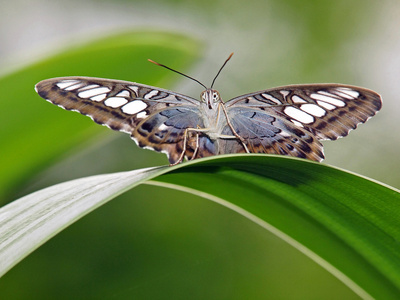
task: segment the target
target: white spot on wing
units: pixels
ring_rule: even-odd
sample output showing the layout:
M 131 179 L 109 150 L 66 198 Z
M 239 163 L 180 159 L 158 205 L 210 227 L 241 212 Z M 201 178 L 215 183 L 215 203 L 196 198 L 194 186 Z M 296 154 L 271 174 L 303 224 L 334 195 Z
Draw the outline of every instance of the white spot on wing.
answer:
M 280 105 L 278 104 L 282 104 L 282 102 L 278 99 L 269 94 L 265 93 L 260 94 L 266 99 L 272 101 L 277 104 Z
M 167 129 L 169 127 L 167 126 L 163 123 L 157 128 L 162 131 L 163 130 Z
M 130 97 L 130 94 L 128 90 L 123 90 L 117 94 L 116 97 Z
M 310 95 L 310 97 L 316 100 L 320 100 L 331 104 L 339 107 L 343 107 L 346 105 L 344 101 L 330 97 L 324 95 L 316 94 L 318 93 L 314 93 Z
M 304 127 L 303 124 L 293 119 L 291 119 L 291 122 L 295 125 L 299 127 Z
M 307 103 L 307 101 L 306 101 L 302 98 L 296 95 L 295 95 L 293 96 L 292 97 L 292 101 L 295 103 Z
M 95 88 L 100 86 L 96 84 L 91 84 L 93 85 L 90 85 L 80 88 L 79 91 L 82 91 Z
M 316 93 L 323 95 L 334 98 L 338 98 L 339 97 L 335 94 L 330 93 L 325 91 L 319 91 Z
M 148 146 L 145 146 L 141 148 L 154 151 L 156 150 L 152 147 Z
M 314 117 L 307 113 L 302 111 L 302 110 L 289 106 L 285 108 L 284 111 L 288 116 L 302 123 L 308 124 L 314 122 Z
M 99 94 L 101 95 L 94 96 L 90 98 L 90 100 L 99 102 L 104 100 L 105 98 L 106 100 L 107 95 L 105 94 Z
M 144 102 L 140 100 L 135 100 L 125 105 L 121 108 L 124 113 L 129 114 L 135 114 L 141 111 L 147 107 L 147 104 Z
M 143 119 L 141 118 L 146 118 L 147 116 L 147 112 L 145 111 L 143 111 L 139 113 L 136 115 L 136 118 Z
M 337 97 L 343 98 L 351 100 L 355 99 L 351 96 L 342 92 L 337 90 L 336 92 L 335 90 L 336 96 Z
M 324 108 L 329 110 L 333 110 L 337 108 L 337 107 L 333 105 L 326 102 L 317 100 L 318 105 L 322 106 Z
M 166 150 L 162 150 L 159 152 L 166 154 L 169 159 L 170 155 L 168 151 Z
M 136 86 L 129 86 L 130 89 L 134 91 L 135 95 L 138 96 L 138 87 Z
M 286 131 L 282 130 L 280 133 L 280 135 L 284 136 L 285 137 L 289 137 L 292 135 L 290 134 Z
M 81 87 L 85 84 L 81 82 L 76 84 L 75 84 L 71 86 L 65 88 L 64 90 L 69 91 L 71 91 L 79 88 L 80 87 Z
M 350 97 L 350 99 L 359 97 L 360 95 L 360 93 L 354 90 L 347 88 L 336 88 L 336 92 L 337 90 L 342 96 L 347 98 Z
M 135 137 L 131 136 L 131 139 L 135 141 L 133 142 L 135 142 L 137 146 L 139 146 L 139 142 L 138 141 Z
M 326 115 L 326 111 L 320 107 L 314 104 L 304 104 L 300 106 L 300 109 L 312 115 L 317 117 L 321 117 L 325 115 Z
M 148 99 L 148 100 L 152 98 L 152 97 L 157 95 L 159 92 L 158 90 L 153 90 L 151 91 L 144 96 L 144 99 Z
M 281 90 L 280 92 L 286 99 L 286 97 L 289 93 L 289 91 L 285 90 Z
M 100 87 L 92 89 L 83 91 L 78 93 L 78 96 L 82 98 L 90 98 L 97 95 L 110 92 L 110 89 L 107 87 Z
M 56 84 L 60 89 L 64 89 L 68 87 L 76 84 L 80 82 L 77 80 L 63 80 Z
M 115 108 L 119 107 L 127 103 L 128 102 L 125 98 L 115 97 L 111 97 L 104 101 L 104 103 L 105 105 L 110 107 Z
M 155 151 L 155 149 L 149 146 L 140 146 L 138 141 L 135 137 L 131 136 L 131 138 L 135 141 L 136 145 L 143 148 L 144 149 L 146 149 L 150 150 Z

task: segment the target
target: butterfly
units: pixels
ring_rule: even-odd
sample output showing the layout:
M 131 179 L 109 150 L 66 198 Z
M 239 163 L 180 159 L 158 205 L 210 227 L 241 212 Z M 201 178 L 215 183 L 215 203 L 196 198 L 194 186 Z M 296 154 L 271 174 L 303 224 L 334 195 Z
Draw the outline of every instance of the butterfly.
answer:
M 44 80 L 38 83 L 35 88 L 38 94 L 46 100 L 67 110 L 76 111 L 93 119 L 96 123 L 107 126 L 111 129 L 128 133 L 139 147 L 165 153 L 168 157 L 171 166 L 182 162 L 185 158 L 189 160 L 221 154 L 238 153 L 263 153 L 287 155 L 321 162 L 324 158 L 322 140 L 335 140 L 346 135 L 360 123 L 364 123 L 380 110 L 382 103 L 380 95 L 369 89 L 347 85 L 335 84 L 319 84 L 289 85 L 246 94 L 223 102 L 219 92 L 212 88 L 219 73 L 232 56 L 233 52 L 219 70 L 210 88 L 193 78 L 168 67 L 150 60 L 152 62 L 189 78 L 201 84 L 205 89 L 198 100 L 188 96 L 164 89 L 132 82 L 88 77 L 63 77 Z

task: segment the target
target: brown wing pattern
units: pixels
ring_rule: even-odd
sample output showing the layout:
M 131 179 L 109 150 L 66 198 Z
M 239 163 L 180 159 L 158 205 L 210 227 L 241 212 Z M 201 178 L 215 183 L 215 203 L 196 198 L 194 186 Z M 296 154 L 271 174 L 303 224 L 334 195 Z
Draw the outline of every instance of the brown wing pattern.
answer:
M 41 81 L 36 86 L 36 90 L 41 97 L 65 109 L 79 112 L 90 117 L 96 122 L 100 124 L 105 125 L 112 129 L 131 133 L 134 129 L 145 117 L 151 115 L 154 111 L 159 111 L 171 106 L 190 105 L 196 106 L 198 101 L 189 97 L 154 87 L 130 82 L 87 77 L 61 77 Z
M 95 122 L 108 127 L 112 129 L 129 133 L 139 146 L 166 153 L 169 157 L 171 164 L 177 160 L 183 148 L 183 136 L 186 128 L 202 125 L 198 111 L 198 100 L 162 89 L 150 86 L 124 81 L 85 77 L 62 77 L 41 81 L 35 86 L 39 95 L 50 102 L 68 110 L 76 111 L 92 118 Z
M 300 85 L 286 86 L 239 96 L 226 103 L 227 111 L 233 127 L 240 136 L 244 138 L 250 152 L 288 155 L 320 161 L 324 158 L 322 145 L 319 140 L 329 139 L 333 140 L 347 135 L 349 131 L 356 128 L 359 123 L 364 123 L 381 109 L 381 97 L 376 93 L 367 89 L 352 86 L 332 84 L 320 84 L 316 85 Z M 224 142 L 225 153 L 238 152 L 244 152 L 243 146 L 236 141 L 226 140 Z M 224 130 L 226 135 L 230 130 L 227 126 Z
M 255 110 L 251 108 L 236 107 L 229 110 L 229 114 L 232 126 L 243 139 L 248 149 L 252 153 L 264 153 L 271 154 L 288 155 L 317 161 L 321 161 L 324 157 L 322 144 L 314 135 L 304 128 L 294 125 L 289 121 L 281 117 L 273 111 L 267 112 L 260 110 Z M 221 147 L 225 153 L 245 153 L 243 145 L 235 140 L 222 140 Z M 224 134 L 228 134 L 230 129 L 227 125 L 224 130 Z
M 314 135 L 320 140 L 328 139 L 333 140 L 347 135 L 349 131 L 356 128 L 358 124 L 366 122 L 369 118 L 373 116 L 380 110 L 382 103 L 380 95 L 368 89 L 348 85 L 330 84 L 313 84 L 309 85 L 298 85 L 286 86 L 258 92 L 248 94 L 234 98 L 226 103 L 227 109 L 242 107 L 276 115 L 289 121 L 294 125 L 306 129 Z

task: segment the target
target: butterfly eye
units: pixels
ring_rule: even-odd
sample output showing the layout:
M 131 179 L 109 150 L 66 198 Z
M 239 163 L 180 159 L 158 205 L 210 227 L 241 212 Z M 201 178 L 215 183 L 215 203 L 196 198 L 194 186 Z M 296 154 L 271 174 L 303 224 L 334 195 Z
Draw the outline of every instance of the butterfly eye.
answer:
M 205 92 L 202 92 L 200 96 L 202 102 L 206 102 L 207 96 Z
M 218 102 L 219 101 L 219 97 L 220 97 L 218 93 L 219 92 L 213 92 L 212 96 L 213 102 Z

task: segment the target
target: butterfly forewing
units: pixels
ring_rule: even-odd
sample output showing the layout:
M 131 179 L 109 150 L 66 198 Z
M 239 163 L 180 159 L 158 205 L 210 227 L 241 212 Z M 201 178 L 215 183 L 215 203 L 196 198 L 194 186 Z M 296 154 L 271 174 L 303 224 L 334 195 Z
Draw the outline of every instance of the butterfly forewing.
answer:
M 122 131 L 130 134 L 140 147 L 147 148 L 164 152 L 170 157 L 170 161 L 174 162 L 180 154 L 170 154 L 183 149 L 182 145 L 184 130 L 188 127 L 202 125 L 198 111 L 198 100 L 166 90 L 146 85 L 123 81 L 84 77 L 62 77 L 41 81 L 35 86 L 39 95 L 49 101 L 65 109 L 79 112 L 90 117 L 97 123 L 105 125 L 114 130 Z
M 381 109 L 381 99 L 379 94 L 367 89 L 353 86 L 332 84 L 316 84 L 314 85 L 298 85 L 286 86 L 258 92 L 252 93 L 237 97 L 227 102 L 226 105 L 228 110 L 241 107 L 246 110 L 255 111 L 262 111 L 275 117 L 285 119 L 298 128 L 305 129 L 314 135 L 320 140 L 328 139 L 333 140 L 347 135 L 349 131 L 356 128 L 359 123 L 363 123 L 376 114 Z

